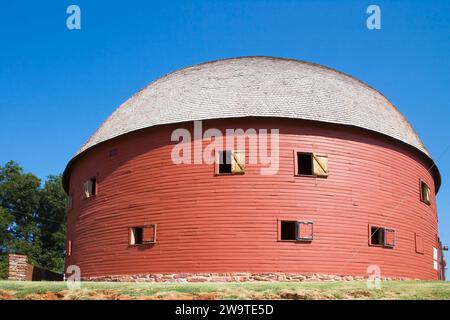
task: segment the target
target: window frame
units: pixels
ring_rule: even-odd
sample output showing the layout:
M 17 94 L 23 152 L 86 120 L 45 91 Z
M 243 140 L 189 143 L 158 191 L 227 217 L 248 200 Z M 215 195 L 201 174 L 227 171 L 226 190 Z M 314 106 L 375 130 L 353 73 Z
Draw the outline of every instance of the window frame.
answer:
M 97 175 L 93 176 L 92 176 L 87 179 L 83 181 L 82 186 L 82 199 L 84 200 L 94 198 L 98 195 L 98 180 Z M 86 196 L 85 189 L 84 187 L 86 182 L 87 183 L 91 180 L 93 180 L 94 181 L 93 186 L 93 192 L 88 196 Z
M 420 199 L 421 201 L 429 206 L 431 206 L 431 189 L 427 183 L 424 180 L 420 179 L 419 184 Z M 428 200 L 423 197 L 423 189 L 424 185 L 428 190 L 429 194 L 429 198 Z
M 315 178 L 313 164 L 313 152 L 304 151 L 296 149 L 294 149 L 294 176 L 300 177 L 304 177 Z M 298 154 L 310 155 L 311 159 L 311 170 L 312 174 L 310 175 L 301 174 L 299 173 L 299 169 Z
M 128 229 L 128 245 L 131 247 L 140 246 L 153 245 L 156 243 L 157 229 L 157 224 L 146 224 L 144 225 L 137 225 L 129 226 Z M 142 243 L 132 243 L 132 239 L 136 238 L 133 234 L 134 230 L 136 229 L 138 228 L 142 229 L 142 237 L 143 235 Z M 144 241 L 144 228 L 153 228 L 153 241 Z
M 319 178 L 324 179 L 328 178 L 329 174 L 329 167 L 327 163 L 327 174 L 325 175 L 319 175 L 315 173 L 314 158 L 315 156 L 329 158 L 328 155 L 322 153 L 318 153 L 307 151 L 306 151 L 299 149 L 294 149 L 293 151 L 294 165 L 294 177 L 298 177 Z M 301 174 L 299 172 L 299 167 L 298 156 L 299 154 L 310 155 L 311 159 L 311 170 L 312 174 L 311 175 Z M 327 162 L 328 164 L 328 159 Z
M 241 175 L 245 175 L 246 167 L 246 154 L 245 150 L 231 149 L 217 149 L 213 152 L 215 152 L 214 163 L 214 175 L 217 176 L 228 176 Z M 220 170 L 220 153 L 224 153 L 225 152 L 230 152 L 230 157 L 231 163 L 229 164 L 230 166 L 230 172 L 221 173 Z M 244 158 L 243 171 L 241 172 L 233 172 L 233 153 L 244 153 Z
M 277 241 L 280 242 L 299 242 L 308 243 L 314 240 L 314 222 L 309 220 L 300 220 L 289 218 L 278 218 L 277 221 Z M 290 222 L 295 224 L 295 230 L 294 239 L 282 239 L 282 223 L 285 222 Z M 311 229 L 311 238 L 302 238 L 298 236 L 299 234 L 299 225 L 302 224 L 309 224 L 312 226 Z
M 369 246 L 378 247 L 390 248 L 392 249 L 396 247 L 397 243 L 397 231 L 395 228 L 383 226 L 376 224 L 369 224 L 368 227 L 368 242 Z M 383 242 L 382 244 L 378 244 L 372 243 L 372 228 L 376 228 L 384 230 L 383 231 Z M 394 235 L 394 237 L 393 244 L 391 245 L 386 243 L 387 236 L 387 232 L 385 231 L 393 231 Z

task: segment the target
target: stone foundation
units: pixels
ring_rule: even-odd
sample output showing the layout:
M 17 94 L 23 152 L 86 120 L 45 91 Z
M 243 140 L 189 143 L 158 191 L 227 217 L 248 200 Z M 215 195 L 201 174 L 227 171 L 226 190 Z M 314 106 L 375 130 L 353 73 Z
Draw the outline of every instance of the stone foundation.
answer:
M 180 273 L 178 274 L 149 274 L 127 275 L 117 275 L 90 277 L 82 277 L 82 281 L 99 281 L 122 282 L 180 282 L 189 283 L 198 282 L 313 282 L 322 281 L 326 282 L 349 281 L 362 281 L 368 278 L 364 276 L 339 275 L 321 274 L 302 274 L 280 273 L 194 273 Z M 381 280 L 411 280 L 411 279 L 399 277 L 381 277 Z

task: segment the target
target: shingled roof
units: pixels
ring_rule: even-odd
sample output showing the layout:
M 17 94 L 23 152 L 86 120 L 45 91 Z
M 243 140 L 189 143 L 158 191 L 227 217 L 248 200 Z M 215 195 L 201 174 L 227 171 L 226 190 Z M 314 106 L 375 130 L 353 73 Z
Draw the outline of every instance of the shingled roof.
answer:
M 314 64 L 297 60 L 267 57 L 243 57 L 209 62 L 192 66 L 171 73 L 153 82 L 130 98 L 115 111 L 89 139 L 77 153 L 77 155 L 99 143 L 133 131 L 158 125 L 198 120 L 245 117 L 252 116 L 302 119 L 354 126 L 381 133 L 411 145 L 430 157 L 425 147 L 412 127 L 403 115 L 381 94 L 373 88 L 350 76 L 329 68 Z

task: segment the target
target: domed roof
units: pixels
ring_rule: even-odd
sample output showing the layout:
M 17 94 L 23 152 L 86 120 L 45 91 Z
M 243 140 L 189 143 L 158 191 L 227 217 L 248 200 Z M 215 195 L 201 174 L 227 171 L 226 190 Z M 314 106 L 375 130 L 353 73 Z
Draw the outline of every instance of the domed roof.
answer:
M 95 145 L 115 137 L 137 130 L 158 125 L 178 123 L 187 121 L 255 116 L 256 117 L 275 117 L 301 119 L 354 126 L 381 133 L 411 145 L 430 157 L 425 147 L 408 121 L 385 97 L 373 88 L 350 76 L 329 68 L 314 64 L 297 60 L 267 57 L 242 57 L 209 62 L 192 66 L 171 73 L 153 82 L 127 100 L 109 117 L 78 152 L 77 155 Z

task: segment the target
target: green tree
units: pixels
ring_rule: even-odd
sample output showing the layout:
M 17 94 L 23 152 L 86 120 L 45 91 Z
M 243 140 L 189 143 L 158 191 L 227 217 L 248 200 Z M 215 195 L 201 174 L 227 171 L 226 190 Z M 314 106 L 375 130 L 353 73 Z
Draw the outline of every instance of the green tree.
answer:
M 41 182 L 36 176 L 30 173 L 24 173 L 20 165 L 11 161 L 0 167 L 0 278 L 5 278 L 7 267 L 7 254 L 13 252 L 27 255 L 32 264 L 54 271 L 63 272 L 64 260 L 66 220 L 66 212 L 65 208 L 66 196 L 63 190 L 60 176 L 49 176 L 42 188 Z
M 12 238 L 12 236 L 10 231 L 10 227 L 14 220 L 12 215 L 4 208 L 0 206 L 0 279 L 7 278 L 8 272 L 8 262 L 6 253 L 9 251 L 8 246 Z
M 31 262 L 36 263 L 40 253 L 41 249 L 39 238 L 39 231 L 37 226 L 36 215 L 39 204 L 39 197 L 40 181 L 37 177 L 30 173 L 23 173 L 23 169 L 16 163 L 10 160 L 4 167 L 0 167 L 0 206 L 7 210 L 9 214 L 13 216 L 14 222 L 8 227 L 13 237 L 8 246 L 10 251 L 24 254 L 28 256 Z
M 61 176 L 49 176 L 43 187 L 40 191 L 40 199 L 38 211 L 38 218 L 40 234 L 40 239 L 42 250 L 39 260 L 40 265 L 45 268 L 57 272 L 62 272 L 64 268 L 65 242 L 66 234 L 66 203 L 67 197 L 62 187 L 62 180 Z

